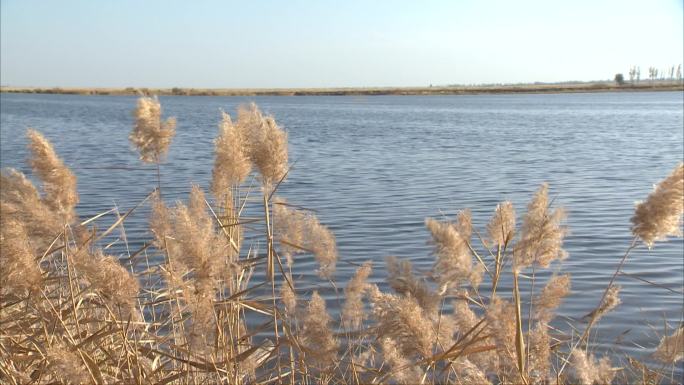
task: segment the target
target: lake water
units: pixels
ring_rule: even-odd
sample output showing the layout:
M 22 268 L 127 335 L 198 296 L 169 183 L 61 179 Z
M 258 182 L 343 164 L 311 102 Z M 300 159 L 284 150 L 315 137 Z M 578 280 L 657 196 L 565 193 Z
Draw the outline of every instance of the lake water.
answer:
M 684 156 L 683 94 L 679 92 L 528 95 L 321 97 L 160 97 L 165 115 L 178 117 L 177 134 L 161 173 L 165 198 L 185 198 L 192 182 L 207 186 L 213 162 L 213 143 L 221 108 L 234 115 L 236 105 L 254 100 L 289 132 L 290 159 L 297 164 L 279 193 L 291 202 L 316 210 L 321 221 L 335 231 L 341 256 L 335 279 L 343 286 L 356 267 L 345 262 L 374 261 L 373 282 L 384 282 L 383 257 L 390 255 L 411 259 L 418 270 L 426 273 L 433 264 L 424 217 L 452 216 L 464 208 L 472 208 L 474 226 L 483 229 L 498 201 L 512 200 L 520 216 L 532 194 L 542 182 L 549 182 L 555 205 L 566 207 L 570 232 L 564 244 L 570 256 L 559 268 L 572 274 L 573 293 L 561 308 L 560 328 L 592 310 L 630 242 L 630 221 L 635 201 L 645 199 L 653 184 L 665 177 Z M 141 164 L 128 142 L 135 97 L 1 94 L 1 165 L 15 167 L 28 173 L 25 129 L 30 126 L 43 132 L 79 178 L 80 214 L 85 219 L 117 205 L 123 211 L 133 206 L 156 186 L 156 169 Z M 655 346 L 665 321 L 676 328 L 684 318 L 681 292 L 684 285 L 684 241 L 677 239 L 659 243 L 651 250 L 641 247 L 631 255 L 624 271 L 662 286 L 654 286 L 626 276 L 620 277 L 622 305 L 602 320 L 594 340 L 603 349 L 647 353 Z M 147 238 L 145 209 L 133 215 L 126 225 L 131 250 L 138 249 Z M 326 283 L 316 279 L 311 258 L 297 258 L 297 280 L 304 291 Z M 118 243 L 112 252 L 125 253 L 124 246 Z M 337 301 L 330 300 L 327 306 L 337 312 Z

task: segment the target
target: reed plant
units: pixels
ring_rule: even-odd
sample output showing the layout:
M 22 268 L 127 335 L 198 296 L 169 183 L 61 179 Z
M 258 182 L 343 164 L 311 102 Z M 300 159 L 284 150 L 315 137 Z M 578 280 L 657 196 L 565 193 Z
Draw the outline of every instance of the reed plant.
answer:
M 553 206 L 546 183 L 537 190 L 520 219 L 510 201 L 496 206 L 491 221 L 478 231 L 466 209 L 455 218 L 425 219 L 435 260 L 430 272 L 417 272 L 409 261 L 390 256 L 384 261 L 390 293 L 367 281 L 374 268 L 382 268 L 376 260 L 361 265 L 347 284 L 335 282 L 335 267 L 339 259 L 334 235 L 312 212 L 277 195 L 289 172 L 286 131 L 254 104 L 239 107 L 235 122 L 228 113 L 221 113 L 210 186 L 192 186 L 188 202 L 165 202 L 160 181 L 147 197 L 121 216 L 115 208 L 87 219 L 79 216 L 76 178 L 40 132 L 28 130 L 32 176 L 40 186 L 14 168 L 1 171 L 0 382 L 11 384 L 199 384 L 210 383 L 245 384 L 297 383 L 350 384 L 382 383 L 415 384 L 552 384 L 665 383 L 678 381 L 672 368 L 684 359 L 684 328 L 664 331 L 650 363 L 596 355 L 590 338 L 599 319 L 621 303 L 615 281 L 632 250 L 681 234 L 684 193 L 684 164 L 679 164 L 634 211 L 632 240 L 595 308 L 579 323 L 565 330 L 555 321 L 558 308 L 571 291 L 571 276 L 560 271 L 566 227 L 564 210 Z M 176 119 L 161 120 L 161 107 L 157 98 L 141 98 L 134 113 L 136 122 L 129 139 L 140 152 L 140 160 L 160 166 L 176 131 Z M 149 233 L 135 235 L 147 240 L 141 248 L 122 255 L 109 255 L 108 240 L 118 232 L 126 238 L 124 223 L 142 205 L 150 205 Z M 315 258 L 322 285 L 337 293 L 340 317 L 331 317 L 324 295 L 300 288 L 292 272 L 301 254 Z M 117 214 L 114 224 L 99 228 L 103 216 Z M 499 287 L 502 280 L 514 283 L 510 292 Z M 544 281 L 540 277 L 543 270 L 554 272 Z M 256 176 L 257 188 L 248 180 Z M 247 216 L 258 208 L 259 216 Z

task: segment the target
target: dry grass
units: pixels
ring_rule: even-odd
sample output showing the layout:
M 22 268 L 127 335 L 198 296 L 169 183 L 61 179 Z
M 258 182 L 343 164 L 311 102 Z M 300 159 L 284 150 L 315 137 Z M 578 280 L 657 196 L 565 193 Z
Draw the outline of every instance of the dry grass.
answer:
M 373 263 L 363 264 L 342 292 L 337 290 L 333 275 L 338 258 L 334 235 L 312 213 L 274 197 L 288 173 L 286 133 L 253 105 L 240 108 L 236 123 L 224 113 L 216 143 L 210 198 L 201 186 L 193 186 L 189 201 L 167 205 L 158 189 L 103 231 L 96 226 L 101 216 L 80 221 L 74 207 L 78 201 L 76 179 L 43 136 L 30 130 L 31 165 L 42 189 L 16 170 L 3 170 L 1 198 L 0 382 L 9 384 L 90 383 L 154 384 L 253 383 L 314 383 L 349 384 L 382 383 L 449 383 L 604 384 L 612 381 L 654 383 L 674 382 L 673 371 L 631 360 L 629 368 L 617 368 L 617 357 L 595 357 L 588 343 L 593 324 L 620 303 L 615 278 L 639 238 L 648 246 L 668 235 L 677 234 L 682 215 L 683 165 L 679 166 L 637 209 L 634 218 L 634 240 L 583 329 L 560 330 L 554 312 L 570 292 L 570 276 L 555 274 L 541 284 L 538 293 L 520 291 L 519 280 L 535 280 L 535 274 L 566 255 L 562 248 L 564 215 L 562 209 L 550 207 L 546 185 L 534 195 L 518 229 L 514 209 L 510 201 L 498 205 L 481 238 L 466 209 L 455 220 L 425 220 L 434 246 L 435 262 L 431 271 L 418 275 L 409 262 L 387 257 L 388 283 L 395 293 L 386 293 L 368 282 Z M 161 121 L 161 107 L 155 99 L 144 98 L 139 102 L 132 139 L 144 160 L 158 164 L 173 138 L 174 120 Z M 149 240 L 142 248 L 119 257 L 107 255 L 105 240 L 119 230 L 125 238 L 125 219 L 142 203 L 152 206 Z M 318 261 L 322 285 L 334 288 L 342 308 L 339 319 L 329 315 L 324 296 L 299 289 L 292 275 L 295 254 L 308 254 Z M 682 360 L 682 328 L 663 338 L 653 356 L 671 367 Z M 263 218 L 245 218 L 242 212 L 255 202 L 249 196 L 258 194 Z M 243 184 L 252 171 L 258 174 L 263 187 L 256 193 Z M 515 283 L 511 293 L 496 289 L 503 276 Z M 262 283 L 252 279 L 256 271 L 268 271 Z M 261 238 L 261 249 L 251 240 Z

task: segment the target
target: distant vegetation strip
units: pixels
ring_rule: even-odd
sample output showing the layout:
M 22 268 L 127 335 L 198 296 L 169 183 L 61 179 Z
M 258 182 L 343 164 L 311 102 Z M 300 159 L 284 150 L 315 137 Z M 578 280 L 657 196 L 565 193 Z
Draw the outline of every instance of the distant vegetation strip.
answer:
M 676 81 L 646 81 L 636 84 L 628 84 L 618 85 L 612 82 L 551 83 L 499 85 L 408 87 L 334 88 L 272 88 L 234 89 L 170 88 L 60 88 L 13 87 L 7 86 L 0 87 L 0 92 L 7 93 L 69 94 L 88 95 L 173 95 L 196 96 L 295 96 L 318 95 L 322 96 L 347 95 L 444 95 L 542 93 L 604 92 L 655 91 L 684 91 L 684 83 Z

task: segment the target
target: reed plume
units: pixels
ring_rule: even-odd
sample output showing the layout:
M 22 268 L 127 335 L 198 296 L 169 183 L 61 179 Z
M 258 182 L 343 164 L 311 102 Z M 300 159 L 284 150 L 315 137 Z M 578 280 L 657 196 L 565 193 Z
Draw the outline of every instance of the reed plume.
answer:
M 480 318 L 469 308 L 467 300 L 455 300 L 453 303 L 454 310 L 453 314 L 456 321 L 457 329 L 458 332 L 463 335 L 467 333 L 473 329 L 480 320 Z
M 514 251 L 514 267 L 517 271 L 534 264 L 544 268 L 548 267 L 553 260 L 566 258 L 567 254 L 562 248 L 562 242 L 567 230 L 560 224 L 565 218 L 564 210 L 560 209 L 550 210 L 548 198 L 548 185 L 544 182 L 528 205 L 528 210 L 523 220 L 521 232 L 521 238 L 516 245 Z
M 55 342 L 52 346 L 46 348 L 46 354 L 48 367 L 56 379 L 66 384 L 83 384 L 92 383 L 91 377 L 82 360 L 78 355 Z
M 645 201 L 637 204 L 634 215 L 631 219 L 632 225 L 632 233 L 640 238 L 650 249 L 656 241 L 665 239 L 668 235 L 681 236 L 682 217 L 684 213 L 684 162 L 680 162 L 675 168 L 670 175 L 655 186 L 653 191 Z
M 673 364 L 684 359 L 684 326 L 680 326 L 671 336 L 663 336 L 653 356 L 660 361 L 667 364 Z
M 219 135 L 215 140 L 215 157 L 212 175 L 211 190 L 215 197 L 220 200 L 223 195 L 230 193 L 230 187 L 242 184 L 251 171 L 251 167 L 248 138 L 241 125 L 234 125 L 229 115 L 221 110 L 222 120 L 219 126 Z
M 176 119 L 172 117 L 163 122 L 161 118 L 162 112 L 161 106 L 157 98 L 142 97 L 137 100 L 137 106 L 133 113 L 135 119 L 135 123 L 132 131 L 129 136 L 129 140 L 139 151 L 141 160 L 146 163 L 159 163 L 166 154 L 176 131 Z
M 511 202 L 507 201 L 497 205 L 493 216 L 487 227 L 489 238 L 493 244 L 501 247 L 509 243 L 515 235 L 515 211 Z
M 480 369 L 477 365 L 466 358 L 461 358 L 456 361 L 453 366 L 458 376 L 456 383 L 465 385 L 468 384 L 491 385 L 491 383 L 484 372 Z
M 169 209 L 161 199 L 159 192 L 157 190 L 152 197 L 152 212 L 150 216 L 150 221 L 149 226 L 154 236 L 154 245 L 160 250 L 166 250 L 167 246 L 167 239 L 172 233 L 172 217 Z
M 599 306 L 585 317 L 588 318 L 593 318 L 595 323 L 606 314 L 611 311 L 621 303 L 619 296 L 620 286 L 613 285 L 609 287 L 602 301 Z
M 281 292 L 280 292 L 282 300 L 285 306 L 285 311 L 288 316 L 292 316 L 296 314 L 296 309 L 298 300 L 296 292 L 294 289 L 294 281 L 291 275 L 288 275 L 289 283 L 288 285 L 288 280 L 283 280 L 281 287 Z
M 367 280 L 372 271 L 371 263 L 366 261 L 356 272 L 349 282 L 345 289 L 345 301 L 342 310 L 342 323 L 349 328 L 356 329 L 360 327 L 366 317 L 363 301 L 363 293 L 367 290 L 368 286 Z
M 498 359 L 489 365 L 500 374 L 500 376 L 506 377 L 513 376 L 517 371 L 516 360 L 516 312 L 515 305 L 498 297 L 494 296 L 491 301 L 485 312 L 485 317 L 487 324 L 487 329 L 492 335 L 495 342 Z
M 417 301 L 411 297 L 400 297 L 380 292 L 376 285 L 372 285 L 369 289 L 373 316 L 377 323 L 377 332 L 379 337 L 388 337 L 394 340 L 405 356 L 411 356 L 417 354 L 423 357 L 430 357 L 435 339 L 435 335 L 431 321 L 426 317 Z
M 565 297 L 569 294 L 571 287 L 571 282 L 569 274 L 563 275 L 553 275 L 546 284 L 539 295 L 535 297 L 534 301 L 536 308 L 535 317 L 542 321 L 548 322 L 554 317 L 554 313 Z
M 548 331 L 548 324 L 542 321 L 537 323 L 534 329 L 530 331 L 528 339 L 529 346 L 528 363 L 528 376 L 533 384 L 545 384 L 550 382 L 550 362 L 551 354 L 550 337 Z
M 233 261 L 227 258 L 232 254 L 228 252 L 229 247 L 225 238 L 215 230 L 214 221 L 207 211 L 204 194 L 200 187 L 195 185 L 191 188 L 188 206 L 178 202 L 172 214 L 173 222 L 172 243 L 178 247 L 175 257 L 185 266 L 194 272 L 194 278 L 199 281 L 208 284 L 233 267 Z
M 287 256 L 297 253 L 306 252 L 311 252 L 319 264 L 318 274 L 324 278 L 330 278 L 334 272 L 337 259 L 337 249 L 334 236 L 330 230 L 319 222 L 313 214 L 290 208 L 284 199 L 275 198 L 273 208 L 273 219 L 275 232 L 279 239 L 282 252 Z
M 396 342 L 390 338 L 383 338 L 381 341 L 381 345 L 384 361 L 389 366 L 390 376 L 397 384 L 420 384 L 425 373 L 416 365 L 411 363 L 411 362 L 399 349 Z
M 465 280 L 469 279 L 472 271 L 472 260 L 468 244 L 470 235 L 468 231 L 468 221 L 463 221 L 456 225 L 449 223 L 442 223 L 428 217 L 425 223 L 432 237 L 433 244 L 435 245 L 434 252 L 437 256 L 437 260 L 433 268 L 433 273 L 436 277 L 439 286 L 443 288 L 452 288 L 457 287 Z M 468 218 L 468 215 L 461 218 Z
M 337 358 L 338 342 L 334 336 L 330 327 L 333 319 L 327 314 L 325 302 L 315 290 L 308 305 L 306 313 L 303 318 L 303 324 L 301 333 L 303 346 L 307 351 L 307 360 L 311 362 L 320 369 L 324 370 L 333 364 Z
M 136 311 L 137 297 L 140 290 L 140 286 L 138 280 L 118 262 L 117 258 L 105 255 L 101 250 L 97 250 L 92 254 L 81 251 L 75 253 L 73 257 L 74 266 L 79 272 L 83 274 L 90 284 L 92 289 L 96 291 L 114 307 L 115 314 L 125 321 L 129 320 L 136 321 L 140 320 L 140 314 Z
M 61 216 L 65 223 L 72 223 L 76 218 L 75 207 L 79 200 L 76 185 L 76 177 L 71 171 L 57 155 L 51 143 L 41 134 L 30 128 L 27 132 L 31 154 L 30 162 L 33 172 L 40 178 L 44 194 L 43 201 L 49 208 Z
M 402 295 L 413 297 L 425 311 L 428 314 L 435 315 L 438 311 L 440 296 L 429 288 L 426 282 L 415 277 L 412 271 L 412 266 L 410 261 L 406 260 L 400 260 L 394 256 L 389 256 L 385 258 L 387 274 L 387 281 L 394 291 Z
M 576 349 L 571 352 L 571 364 L 574 370 L 575 376 L 581 385 L 605 384 L 611 384 L 615 376 L 609 357 L 604 357 L 597 361 L 593 356 L 587 355 L 583 350 Z
M 43 285 L 42 271 L 33 253 L 33 250 L 30 244 L 28 235 L 22 223 L 12 218 L 7 219 L 3 218 L 0 222 L 1 226 L 0 231 L 0 266 L 2 266 L 2 274 L 0 274 L 0 293 L 10 293 L 21 294 L 39 290 Z
M 249 157 L 260 173 L 267 191 L 269 191 L 286 176 L 288 168 L 287 133 L 279 127 L 273 118 L 269 116 L 264 116 L 254 102 L 248 105 L 243 105 L 238 108 L 238 121 L 236 125 L 236 130 L 245 133 L 249 144 Z
M 28 180 L 24 174 L 14 169 L 3 169 L 0 175 L 0 223 L 11 218 L 23 225 L 28 236 L 34 253 L 44 253 L 55 237 L 63 230 L 64 218 L 56 213 L 44 203 L 32 182 Z

